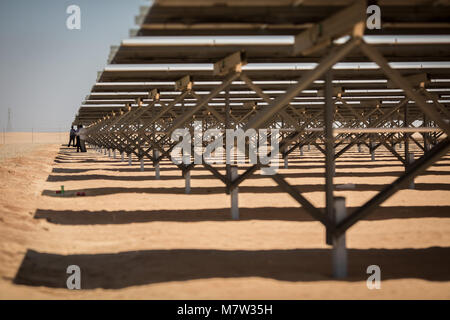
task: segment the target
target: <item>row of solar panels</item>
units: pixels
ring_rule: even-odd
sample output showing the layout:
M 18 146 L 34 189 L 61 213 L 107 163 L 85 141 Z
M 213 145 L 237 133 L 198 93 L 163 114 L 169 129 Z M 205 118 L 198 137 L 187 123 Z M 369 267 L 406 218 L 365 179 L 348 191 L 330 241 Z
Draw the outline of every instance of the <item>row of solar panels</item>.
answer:
M 191 1 L 159 0 L 149 8 L 141 8 L 141 14 L 135 19 L 141 24 L 134 37 L 123 41 L 119 47 L 113 47 L 109 59 L 109 64 L 99 75 L 97 81 L 79 111 L 77 121 L 90 121 L 114 110 L 120 103 L 124 105 L 137 98 L 145 98 L 145 93 L 157 87 L 169 101 L 175 97 L 173 83 L 188 74 L 194 82 L 194 90 L 199 92 L 211 90 L 220 78 L 212 73 L 213 63 L 236 51 L 243 51 L 248 64 L 243 67 L 244 72 L 263 89 L 269 91 L 283 90 L 316 64 L 329 49 L 325 48 L 307 56 L 293 53 L 294 36 L 350 5 L 355 1 L 327 1 L 323 0 L 287 1 Z M 378 1 L 382 16 L 382 29 L 372 30 L 365 40 L 378 48 L 393 65 L 404 75 L 424 74 L 431 81 L 427 86 L 445 102 L 450 82 L 450 1 Z M 335 83 L 346 91 L 354 89 L 383 90 L 375 93 L 373 98 L 393 96 L 397 101 L 401 92 L 389 91 L 385 75 L 374 64 L 370 62 L 356 49 L 334 71 Z M 249 88 L 238 81 L 231 86 L 235 98 L 247 99 L 258 98 L 254 93 L 238 93 Z M 301 98 L 310 97 L 311 107 L 317 109 L 317 93 L 306 93 Z M 322 85 L 319 80 L 311 89 L 320 89 Z M 370 91 L 364 94 L 360 96 L 371 96 Z M 358 95 L 347 93 L 349 97 Z M 268 93 L 274 96 L 281 93 Z M 345 38 L 338 41 L 345 42 Z

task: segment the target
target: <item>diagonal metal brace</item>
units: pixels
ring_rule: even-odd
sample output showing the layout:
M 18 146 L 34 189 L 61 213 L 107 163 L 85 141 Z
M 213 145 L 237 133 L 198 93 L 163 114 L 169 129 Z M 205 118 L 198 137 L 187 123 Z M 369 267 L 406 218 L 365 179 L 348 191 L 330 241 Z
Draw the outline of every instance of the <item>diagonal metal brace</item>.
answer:
M 409 166 L 407 168 L 405 172 L 391 184 L 385 187 L 376 195 L 362 206 L 357 209 L 349 216 L 336 226 L 336 228 L 332 231 L 335 236 L 340 236 L 348 229 L 360 220 L 372 212 L 382 203 L 410 182 L 415 176 L 419 175 L 436 161 L 447 153 L 450 149 L 450 138 L 447 138 L 439 143 L 427 153 L 415 161 Z

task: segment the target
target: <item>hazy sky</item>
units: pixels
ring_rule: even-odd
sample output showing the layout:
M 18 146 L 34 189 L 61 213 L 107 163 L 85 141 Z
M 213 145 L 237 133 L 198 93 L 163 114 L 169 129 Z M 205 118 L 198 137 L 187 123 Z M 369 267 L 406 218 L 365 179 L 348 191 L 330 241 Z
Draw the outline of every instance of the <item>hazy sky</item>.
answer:
M 7 124 L 7 111 L 10 107 L 13 113 L 12 122 L 14 130 L 56 130 L 69 127 L 83 99 L 95 82 L 97 74 L 106 64 L 110 46 L 120 44 L 121 39 L 128 38 L 130 28 L 135 28 L 134 18 L 139 12 L 139 5 L 149 5 L 149 1 L 139 0 L 0 0 L 0 7 L 0 125 L 2 130 Z M 70 30 L 66 29 L 67 7 L 74 4 L 81 8 L 81 30 Z

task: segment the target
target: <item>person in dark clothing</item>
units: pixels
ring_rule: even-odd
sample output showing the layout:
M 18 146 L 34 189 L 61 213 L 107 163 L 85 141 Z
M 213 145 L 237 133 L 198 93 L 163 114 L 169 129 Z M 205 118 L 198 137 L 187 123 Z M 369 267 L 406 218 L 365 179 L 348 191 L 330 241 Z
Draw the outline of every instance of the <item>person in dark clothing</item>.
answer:
M 76 142 L 77 152 L 80 152 L 80 150 L 82 151 L 81 143 L 80 138 L 80 137 L 79 133 L 82 127 L 82 125 L 78 125 L 77 127 L 76 134 Z
M 70 134 L 70 138 L 68 146 L 69 148 L 72 142 L 72 146 L 75 147 L 76 131 L 74 128 L 74 126 L 71 126 Z

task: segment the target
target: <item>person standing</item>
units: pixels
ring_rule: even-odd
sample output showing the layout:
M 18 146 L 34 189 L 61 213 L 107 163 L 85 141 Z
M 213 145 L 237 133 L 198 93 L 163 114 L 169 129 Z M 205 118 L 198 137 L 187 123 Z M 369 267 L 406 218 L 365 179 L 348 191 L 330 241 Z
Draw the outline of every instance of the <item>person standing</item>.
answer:
M 81 152 L 87 152 L 85 144 L 86 136 L 86 130 L 81 124 L 80 127 L 79 134 L 80 142 Z
M 73 125 L 72 124 L 70 131 L 70 138 L 68 146 L 69 148 L 72 142 L 72 147 L 75 147 L 76 134 L 76 130 L 75 130 Z
M 82 125 L 78 125 L 77 127 L 76 134 L 76 140 L 77 152 L 80 152 L 81 146 L 80 136 L 80 132 L 82 127 Z

